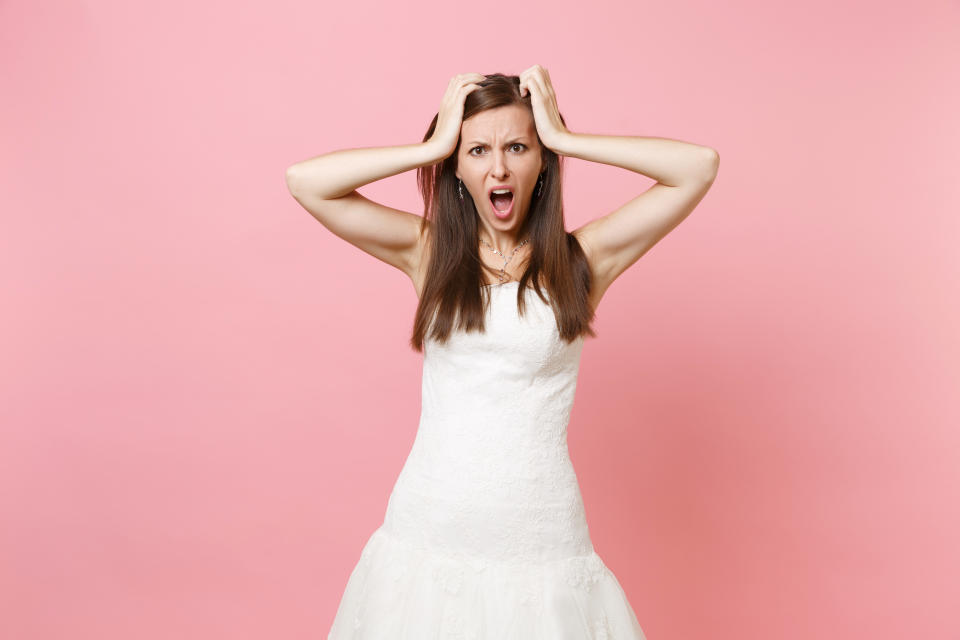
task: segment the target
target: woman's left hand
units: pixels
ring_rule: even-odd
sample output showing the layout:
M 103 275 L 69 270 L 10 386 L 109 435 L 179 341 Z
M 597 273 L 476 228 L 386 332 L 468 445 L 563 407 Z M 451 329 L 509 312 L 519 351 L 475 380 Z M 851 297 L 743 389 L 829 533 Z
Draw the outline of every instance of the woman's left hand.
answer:
M 569 132 L 561 120 L 556 101 L 556 97 L 547 70 L 538 65 L 534 65 L 520 74 L 520 88 L 521 96 L 530 96 L 537 132 L 544 145 L 552 149 L 558 138 Z

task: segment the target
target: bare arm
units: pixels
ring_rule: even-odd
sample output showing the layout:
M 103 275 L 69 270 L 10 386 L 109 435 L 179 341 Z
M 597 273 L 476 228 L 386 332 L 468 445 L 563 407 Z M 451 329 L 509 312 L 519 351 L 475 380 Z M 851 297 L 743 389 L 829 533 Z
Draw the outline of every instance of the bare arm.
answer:
M 330 231 L 373 256 L 407 273 L 420 295 L 419 279 L 424 252 L 429 224 L 424 217 L 376 203 L 356 192 L 357 188 L 374 181 L 413 169 L 437 164 L 454 152 L 459 140 L 465 96 L 480 86 L 475 83 L 485 78 L 481 73 L 457 74 L 449 81 L 429 139 L 425 142 L 405 145 L 370 148 L 354 148 L 335 151 L 294 164 L 286 169 L 286 182 L 292 196 Z
M 574 133 L 568 133 L 559 137 L 551 148 L 558 153 L 590 161 L 621 167 L 647 176 L 666 186 L 675 187 L 692 182 L 701 182 L 716 172 L 719 157 L 716 151 L 711 148 L 677 140 L 653 137 L 611 136 Z
M 369 254 L 407 273 L 416 286 L 423 246 L 421 225 L 424 221 L 421 216 L 377 203 L 357 192 L 356 187 L 409 170 L 439 162 L 443 157 L 440 147 L 427 143 L 406 145 L 338 150 L 294 164 L 286 169 L 286 183 L 291 194 L 298 203 L 331 232 Z
M 665 138 L 591 135 L 568 132 L 557 137 L 551 148 L 561 154 L 620 167 L 648 176 L 658 183 L 612 212 L 590 221 L 574 231 L 589 257 L 596 281 L 595 304 L 614 280 L 688 216 L 707 193 L 718 173 L 719 155 L 713 148 Z
M 427 142 L 406 145 L 365 148 L 353 148 L 330 152 L 292 165 L 286 169 L 286 180 L 291 193 L 309 194 L 314 199 L 335 199 L 347 195 L 357 188 L 378 180 L 424 166 L 435 164 L 444 158 L 439 149 Z

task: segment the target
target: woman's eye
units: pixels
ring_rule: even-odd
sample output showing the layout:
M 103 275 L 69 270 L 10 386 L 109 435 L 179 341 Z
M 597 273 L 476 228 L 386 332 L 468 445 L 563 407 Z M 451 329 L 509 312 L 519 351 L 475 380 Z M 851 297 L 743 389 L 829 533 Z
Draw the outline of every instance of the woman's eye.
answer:
M 518 147 L 526 148 L 524 147 L 526 146 L 521 143 L 514 143 L 510 146 L 511 150 L 514 147 Z M 468 152 L 472 155 L 476 155 L 472 153 L 478 149 L 482 149 L 485 147 L 479 146 L 473 148 Z

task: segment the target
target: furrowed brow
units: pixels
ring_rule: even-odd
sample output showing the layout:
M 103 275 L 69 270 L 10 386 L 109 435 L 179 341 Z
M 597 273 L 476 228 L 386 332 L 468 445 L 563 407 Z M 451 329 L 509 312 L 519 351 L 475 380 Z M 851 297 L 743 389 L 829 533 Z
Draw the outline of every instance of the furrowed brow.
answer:
M 527 138 L 524 136 L 520 136 L 509 141 L 504 144 L 513 144 L 517 142 L 526 142 Z M 478 140 L 474 140 L 466 143 L 470 145 L 480 144 L 487 145 L 486 141 Z

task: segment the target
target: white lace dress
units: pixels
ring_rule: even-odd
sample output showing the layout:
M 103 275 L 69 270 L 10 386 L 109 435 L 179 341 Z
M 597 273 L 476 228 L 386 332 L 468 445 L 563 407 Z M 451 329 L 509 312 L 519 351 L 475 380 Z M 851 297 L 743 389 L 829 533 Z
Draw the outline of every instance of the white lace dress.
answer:
M 370 536 L 347 583 L 327 640 L 646 640 L 619 581 L 595 552 L 590 537 L 577 478 L 568 454 L 566 433 L 576 387 L 583 337 L 569 344 L 560 338 L 551 307 L 528 287 L 523 318 L 516 307 L 517 281 L 485 287 L 489 295 L 485 333 L 455 331 L 446 345 L 427 339 L 424 348 L 421 417 L 414 442 L 388 501 L 384 521 Z

